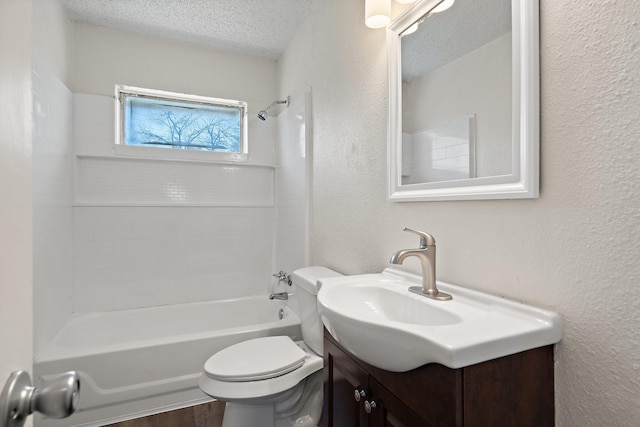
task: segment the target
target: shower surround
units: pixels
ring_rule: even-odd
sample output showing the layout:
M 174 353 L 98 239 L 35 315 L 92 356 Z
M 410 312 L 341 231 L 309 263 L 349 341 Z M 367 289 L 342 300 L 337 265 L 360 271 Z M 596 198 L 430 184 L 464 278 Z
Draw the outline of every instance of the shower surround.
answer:
M 310 140 L 307 113 L 311 101 L 310 92 L 295 98 L 290 113 L 264 123 L 252 118 L 249 128 L 253 147 L 252 164 L 228 164 L 119 157 L 112 150 L 114 130 L 113 99 L 104 96 L 81 94 L 69 95 L 73 102 L 74 176 L 72 228 L 67 229 L 72 248 L 73 288 L 66 312 L 48 332 L 53 338 L 41 336 L 35 363 L 35 375 L 41 379 L 60 371 L 78 369 L 86 386 L 78 415 L 59 424 L 55 420 L 38 419 L 37 426 L 95 425 L 203 402 L 196 381 L 204 361 L 218 349 L 251 337 L 283 334 L 299 339 L 299 319 L 286 302 L 268 300 L 275 264 L 290 271 L 306 263 L 306 154 Z M 278 309 L 284 309 L 284 319 L 278 320 Z
M 277 130 L 273 122 L 260 122 L 255 118 L 249 120 L 251 161 L 244 164 L 175 161 L 163 159 L 126 157 L 114 155 L 113 142 L 115 132 L 113 99 L 107 96 L 76 94 L 74 110 L 75 179 L 74 228 L 74 308 L 76 312 L 99 311 L 267 294 L 273 267 L 273 239 L 275 223 L 275 187 L 274 144 Z

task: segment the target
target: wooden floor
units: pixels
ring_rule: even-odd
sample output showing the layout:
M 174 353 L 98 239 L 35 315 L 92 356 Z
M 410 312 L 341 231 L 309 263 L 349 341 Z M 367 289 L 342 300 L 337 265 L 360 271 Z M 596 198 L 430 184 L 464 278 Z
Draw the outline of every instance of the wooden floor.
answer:
M 158 414 L 127 421 L 111 424 L 106 427 L 221 427 L 225 403 L 218 401 L 208 403 Z
M 206 404 L 198 405 L 182 409 L 171 411 L 108 425 L 104 427 L 221 427 L 225 406 L 225 402 L 215 401 Z M 322 419 L 317 427 L 322 427 Z

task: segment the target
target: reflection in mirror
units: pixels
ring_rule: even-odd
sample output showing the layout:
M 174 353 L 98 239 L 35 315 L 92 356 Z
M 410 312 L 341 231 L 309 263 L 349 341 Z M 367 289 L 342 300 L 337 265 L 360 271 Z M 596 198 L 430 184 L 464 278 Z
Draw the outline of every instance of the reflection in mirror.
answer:
M 451 7 L 440 13 L 429 13 L 412 26 L 410 34 L 403 33 L 401 48 L 403 109 L 402 114 L 402 183 L 407 184 L 511 174 L 511 0 L 457 0 Z M 410 169 L 404 168 L 408 157 L 412 159 Z M 470 126 L 469 117 L 476 117 Z
M 538 197 L 538 2 L 534 0 L 456 0 L 451 7 L 437 13 L 438 6 L 444 3 L 436 0 L 421 0 L 388 27 L 390 107 L 389 114 L 389 159 L 390 199 L 400 201 Z
M 475 134 L 475 115 L 462 118 L 427 128 L 413 131 L 403 131 L 402 138 L 402 184 L 411 184 L 424 182 L 445 181 L 476 177 Z

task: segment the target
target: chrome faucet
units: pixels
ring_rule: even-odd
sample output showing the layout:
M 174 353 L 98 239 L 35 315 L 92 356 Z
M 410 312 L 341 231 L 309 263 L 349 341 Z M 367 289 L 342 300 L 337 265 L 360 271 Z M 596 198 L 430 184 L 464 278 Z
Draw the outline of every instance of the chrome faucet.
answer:
M 278 293 L 272 293 L 269 297 L 270 300 L 276 299 L 279 300 L 288 300 L 288 293 L 286 292 L 280 292 Z
M 281 282 L 285 282 L 287 285 L 292 286 L 292 282 L 291 275 L 289 275 L 285 272 L 281 270 L 278 273 L 271 275 L 279 280 L 278 281 L 274 288 L 278 286 Z M 282 292 L 276 293 L 272 291 L 272 292 L 268 299 L 272 300 L 274 299 L 283 300 L 288 300 L 288 292 Z
M 289 275 L 285 272 L 281 270 L 277 273 L 271 275 L 279 280 L 278 281 L 277 285 L 278 284 L 279 286 L 280 282 L 285 282 L 288 286 L 292 286 L 292 280 L 291 275 Z
M 420 237 L 419 249 L 406 249 L 395 252 L 390 259 L 390 263 L 395 264 L 402 264 L 406 257 L 415 256 L 420 260 L 422 268 L 423 282 L 422 287 L 416 286 L 409 287 L 409 291 L 437 300 L 452 300 L 452 295 L 438 291 L 436 284 L 436 277 L 435 273 L 436 265 L 436 249 L 435 240 L 432 235 L 425 232 L 419 231 L 404 227 L 403 230 L 416 234 Z

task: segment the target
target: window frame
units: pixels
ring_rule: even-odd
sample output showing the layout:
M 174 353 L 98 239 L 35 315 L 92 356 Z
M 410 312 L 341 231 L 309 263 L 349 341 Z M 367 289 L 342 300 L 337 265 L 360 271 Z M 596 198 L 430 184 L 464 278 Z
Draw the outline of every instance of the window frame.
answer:
M 123 156 L 153 159 L 166 159 L 198 161 L 202 162 L 241 163 L 247 162 L 249 157 L 248 140 L 248 105 L 246 101 L 241 101 L 195 95 L 121 85 L 115 85 L 116 113 L 116 130 L 114 151 L 117 156 Z M 131 96 L 162 101 L 181 102 L 198 105 L 229 107 L 240 109 L 240 153 L 211 151 L 201 150 L 175 149 L 164 147 L 152 147 L 133 145 L 126 145 L 125 140 L 125 100 L 126 96 Z

